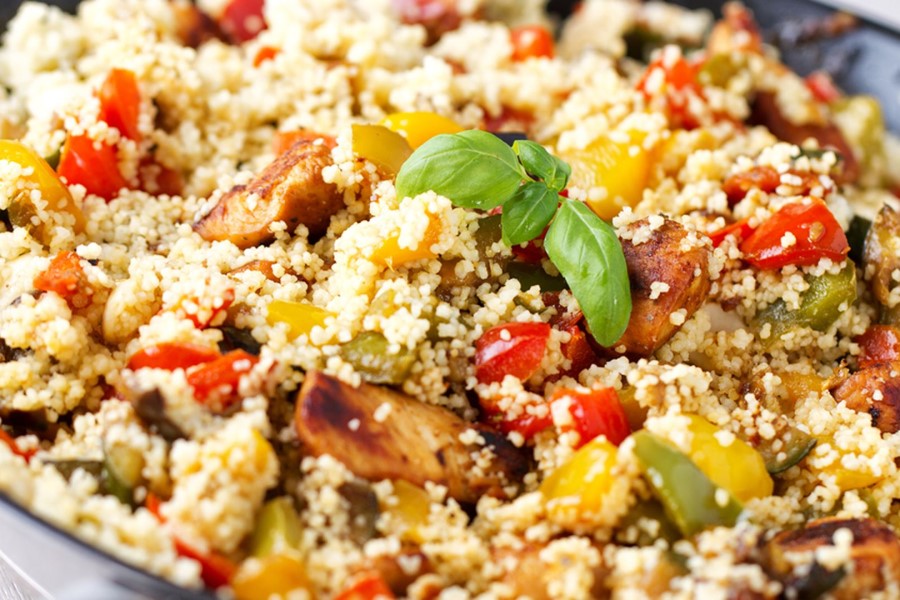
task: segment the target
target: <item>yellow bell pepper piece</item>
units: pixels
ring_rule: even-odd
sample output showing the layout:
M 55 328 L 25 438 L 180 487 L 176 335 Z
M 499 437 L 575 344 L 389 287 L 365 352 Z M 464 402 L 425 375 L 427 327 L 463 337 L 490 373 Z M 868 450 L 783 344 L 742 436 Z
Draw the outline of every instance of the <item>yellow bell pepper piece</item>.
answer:
M 760 498 L 769 496 L 773 493 L 774 483 L 766 468 L 763 457 L 750 445 L 736 437 L 726 446 L 722 445 L 716 436 L 721 430 L 700 416 L 690 415 L 689 429 L 692 434 L 689 456 L 698 467 L 713 483 L 729 492 L 742 503 L 753 498 Z
M 580 449 L 568 460 L 543 481 L 539 489 L 545 500 L 547 513 L 552 520 L 559 522 L 567 522 L 590 520 L 590 516 L 597 514 L 601 511 L 605 497 L 611 490 L 615 481 L 612 473 L 617 461 L 617 448 L 604 438 L 596 438 Z
M 399 536 L 401 540 L 417 543 L 423 543 L 421 528 L 427 524 L 430 510 L 430 497 L 426 490 L 403 480 L 396 480 L 393 485 L 396 503 L 385 503 L 380 507 L 383 512 L 390 515 L 392 521 L 400 526 Z
M 402 248 L 399 244 L 400 233 L 385 238 L 380 245 L 372 254 L 370 258 L 375 264 L 392 268 L 396 268 L 402 265 L 416 260 L 434 258 L 435 254 L 430 248 L 439 240 L 441 233 L 441 223 L 437 216 L 429 214 L 429 223 L 422 239 L 415 248 Z
M 313 588 L 309 581 L 302 556 L 296 552 L 287 552 L 271 555 L 261 559 L 252 558 L 243 562 L 231 582 L 232 591 L 237 600 L 268 600 L 273 597 L 287 598 L 291 592 L 305 590 L 311 597 L 315 597 Z
M 0 140 L 0 160 L 6 160 L 18 164 L 23 168 L 31 168 L 34 172 L 22 178 L 40 189 L 42 198 L 48 203 L 48 210 L 56 212 L 66 212 L 74 217 L 74 232 L 83 233 L 86 222 L 85 218 L 80 208 L 76 204 L 69 190 L 49 164 L 31 148 L 20 142 L 13 140 Z M 27 212 L 27 207 L 15 207 L 16 199 L 12 199 L 10 209 L 11 214 L 20 209 Z
M 269 305 L 267 311 L 267 322 L 274 327 L 278 323 L 287 323 L 289 327 L 289 334 L 291 338 L 296 338 L 302 335 L 309 335 L 315 326 L 324 326 L 327 318 L 335 316 L 331 312 L 308 303 L 279 300 L 273 300 Z
M 605 197 L 596 199 L 588 198 L 587 203 L 594 212 L 603 219 L 610 220 L 625 207 L 633 207 L 640 201 L 650 176 L 653 161 L 651 152 L 642 145 L 646 134 L 636 131 L 628 132 L 626 139 L 600 137 L 583 149 L 568 150 L 556 153 L 573 168 L 569 185 L 587 190 L 598 188 L 605 189 Z
M 381 123 L 391 130 L 405 137 L 412 148 L 416 149 L 433 137 L 440 134 L 451 134 L 463 131 L 462 127 L 452 120 L 448 118 L 435 113 L 422 111 L 418 112 L 393 113 L 384 118 Z
M 838 448 L 833 438 L 826 438 L 820 441 L 821 445 L 829 444 L 832 448 L 836 448 L 838 453 L 842 456 L 827 466 L 819 469 L 815 469 L 820 475 L 833 476 L 838 487 L 844 492 L 852 490 L 867 488 L 877 483 L 883 479 L 885 475 L 876 475 L 869 470 L 865 470 L 865 461 L 860 465 L 861 469 L 849 469 L 842 464 L 842 458 L 844 453 Z
M 412 149 L 406 139 L 401 135 L 382 125 L 358 125 L 352 125 L 352 148 L 355 155 L 371 162 L 383 170 L 387 175 L 394 176 L 398 173 L 403 164 L 412 153 Z

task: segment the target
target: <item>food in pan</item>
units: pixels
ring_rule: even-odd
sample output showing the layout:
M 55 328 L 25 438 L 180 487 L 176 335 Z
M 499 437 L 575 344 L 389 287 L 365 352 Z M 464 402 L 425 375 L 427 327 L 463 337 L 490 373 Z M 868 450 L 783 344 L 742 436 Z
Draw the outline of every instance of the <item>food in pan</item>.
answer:
M 0 56 L 0 491 L 35 514 L 139 568 L 186 586 L 237 598 L 668 598 L 895 597 L 900 585 L 898 434 L 900 427 L 900 239 L 898 147 L 872 98 L 845 95 L 822 71 L 804 78 L 785 68 L 742 5 L 728 4 L 721 20 L 666 4 L 588 0 L 565 23 L 552 20 L 538 0 L 205 0 L 85 0 L 74 17 L 40 3 L 26 3 L 9 26 Z

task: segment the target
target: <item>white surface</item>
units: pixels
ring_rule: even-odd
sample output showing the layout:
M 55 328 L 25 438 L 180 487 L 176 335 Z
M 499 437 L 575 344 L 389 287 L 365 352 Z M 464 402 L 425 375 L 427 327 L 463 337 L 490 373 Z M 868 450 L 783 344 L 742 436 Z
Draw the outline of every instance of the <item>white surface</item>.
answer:
M 897 0 L 816 0 L 822 3 L 837 7 L 880 24 L 900 30 L 900 2 Z

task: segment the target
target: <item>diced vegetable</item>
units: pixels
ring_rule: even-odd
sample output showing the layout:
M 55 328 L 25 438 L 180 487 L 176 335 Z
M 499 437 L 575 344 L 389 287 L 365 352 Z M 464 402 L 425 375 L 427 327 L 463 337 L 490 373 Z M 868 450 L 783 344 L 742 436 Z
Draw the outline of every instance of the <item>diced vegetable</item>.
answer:
M 835 262 L 843 262 L 850 249 L 845 235 L 840 225 L 824 203 L 818 200 L 807 202 L 799 202 L 786 205 L 764 222 L 741 244 L 740 248 L 748 262 L 759 269 L 778 269 L 788 265 L 802 266 L 816 264 L 823 258 L 828 258 Z
M 62 150 L 58 172 L 71 185 L 78 184 L 84 186 L 89 194 L 96 195 L 108 201 L 114 199 L 122 189 L 129 187 L 129 183 L 123 176 L 119 168 L 116 148 L 101 142 L 96 142 L 86 135 L 68 136 Z
M 618 397 L 630 429 L 636 431 L 642 429 L 648 415 L 648 409 L 640 404 L 635 397 L 635 387 L 627 387 L 618 391 Z
M 422 25 L 428 33 L 428 43 L 435 43 L 444 33 L 457 29 L 463 20 L 456 1 L 448 0 L 391 0 L 391 5 L 394 11 L 403 23 Z
M 580 326 L 576 323 L 565 328 L 565 331 L 569 332 L 571 336 L 569 341 L 562 344 L 561 348 L 561 352 L 564 357 L 570 361 L 570 366 L 562 374 L 576 378 L 579 373 L 590 366 L 599 362 L 600 358 L 588 341 L 586 333 L 582 330 Z
M 542 266 L 516 261 L 508 263 L 506 271 L 511 278 L 517 279 L 520 283 L 523 290 L 527 290 L 536 285 L 540 288 L 541 292 L 556 292 L 568 289 L 568 285 L 563 277 L 559 276 L 554 276 L 547 273 Z
M 774 439 L 768 440 L 763 439 L 757 446 L 757 450 L 765 461 L 765 467 L 769 474 L 774 475 L 780 474 L 799 463 L 810 453 L 817 443 L 816 439 L 807 433 L 791 426 L 778 430 L 778 434 Z
M 553 472 L 541 483 L 540 491 L 546 501 L 547 515 L 556 522 L 567 523 L 588 521 L 602 509 L 607 495 L 612 489 L 615 481 L 613 470 L 617 461 L 617 448 L 606 439 L 598 438 L 585 445 Z
M 710 239 L 714 247 L 719 247 L 728 236 L 734 236 L 739 243 L 751 235 L 754 230 L 748 223 L 747 219 L 743 219 L 734 223 L 728 225 L 716 231 L 709 234 Z
M 835 121 L 843 134 L 852 145 L 864 173 L 876 167 L 884 160 L 885 124 L 880 104 L 876 98 L 868 96 L 851 96 L 836 100 L 832 106 L 835 117 Z
M 263 506 L 256 518 L 256 524 L 249 543 L 249 549 L 250 555 L 256 558 L 263 558 L 298 550 L 300 546 L 302 534 L 302 525 L 298 514 L 290 497 L 282 496 L 268 501 Z
M 37 290 L 55 293 L 64 299 L 71 308 L 76 309 L 84 308 L 90 305 L 93 296 L 94 290 L 81 265 L 79 256 L 71 251 L 63 251 L 52 259 L 47 269 L 36 276 L 33 283 Z
M 695 129 L 700 124 L 697 116 L 692 112 L 692 102 L 705 99 L 698 81 L 699 66 L 691 63 L 683 56 L 679 47 L 671 45 L 664 48 L 658 57 L 648 65 L 646 72 L 637 84 L 637 90 L 642 93 L 650 108 L 665 113 L 673 128 Z
M 694 464 L 716 485 L 726 490 L 740 502 L 745 502 L 751 499 L 770 496 L 774 488 L 773 482 L 767 471 L 763 457 L 747 443 L 731 434 L 721 430 L 700 416 L 690 415 L 690 424 L 688 428 L 692 435 L 689 455 Z M 730 443 L 723 443 L 719 440 L 723 437 L 731 437 Z
M 410 147 L 414 150 L 436 135 L 458 133 L 464 129 L 454 121 L 446 117 L 430 112 L 415 112 L 393 113 L 386 116 L 381 123 L 390 130 L 399 134 L 405 138 Z
M 144 457 L 140 449 L 121 443 L 104 443 L 103 486 L 107 492 L 119 499 L 122 503 L 130 505 L 134 504 L 134 491 L 142 482 L 142 471 L 144 467 Z
M 110 72 L 98 92 L 100 103 L 100 120 L 119 130 L 123 136 L 136 142 L 140 142 L 142 138 L 139 126 L 141 99 L 140 92 L 135 74 L 129 70 L 114 68 Z
M 237 571 L 237 565 L 225 556 L 213 551 L 203 552 L 174 535 L 173 540 L 176 551 L 180 556 L 194 560 L 200 564 L 201 570 L 200 576 L 207 588 L 216 589 L 229 585 Z
M 224 410 L 239 400 L 238 386 L 242 377 L 252 369 L 260 359 L 241 350 L 235 350 L 212 361 L 203 364 L 188 373 L 187 382 L 194 390 L 194 395 L 197 401 L 213 408 Z
M 47 210 L 51 212 L 66 212 L 74 218 L 74 233 L 83 233 L 86 223 L 85 218 L 80 208 L 75 202 L 71 194 L 52 167 L 32 149 L 18 141 L 8 140 L 0 140 L 0 160 L 6 160 L 18 164 L 24 169 L 31 169 L 31 174 L 22 176 L 24 182 L 30 183 L 39 189 L 43 200 L 47 203 Z M 23 192 L 10 199 L 8 214 L 11 224 L 25 229 L 41 243 L 49 243 L 50 233 L 43 223 L 34 223 L 36 211 L 28 193 Z
M 371 162 L 385 171 L 388 176 L 396 176 L 403 164 L 413 151 L 410 143 L 400 134 L 382 125 L 374 125 L 354 124 L 352 128 L 352 148 L 355 155 Z
M 727 178 L 723 183 L 722 189 L 727 194 L 729 205 L 734 205 L 743 200 L 750 190 L 757 189 L 767 193 L 773 193 L 781 183 L 781 176 L 772 166 L 761 165 L 744 172 L 737 173 Z
M 213 361 L 219 357 L 220 353 L 213 349 L 193 343 L 175 342 L 163 342 L 140 350 L 131 356 L 128 362 L 128 368 L 134 370 L 145 368 L 163 369 L 171 371 L 177 369 L 187 369 L 196 365 Z
M 495 326 L 488 330 L 477 340 L 475 361 L 476 369 L 476 376 L 481 383 L 501 382 L 506 375 L 512 375 L 524 381 L 531 377 L 539 367 L 546 350 L 546 345 L 550 335 L 550 326 L 545 323 L 511 323 Z
M 171 310 L 183 316 L 192 322 L 197 329 L 204 329 L 212 324 L 220 324 L 235 299 L 234 288 L 226 288 L 220 296 L 185 299 L 180 300 Z
M 637 131 L 632 131 L 620 136 L 598 138 L 583 149 L 573 149 L 557 152 L 558 156 L 572 166 L 570 185 L 589 190 L 598 187 L 606 189 L 606 195 L 601 199 L 588 199 L 587 204 L 601 219 L 610 220 L 624 208 L 635 206 L 641 199 L 649 181 L 653 160 L 651 151 L 644 147 L 644 133 Z
M 893 273 L 900 268 L 900 213 L 892 207 L 890 203 L 885 203 L 876 217 L 869 230 L 865 240 L 863 260 L 863 267 L 868 274 L 869 285 L 875 298 L 884 309 L 890 309 L 890 302 L 891 290 L 896 284 L 893 279 Z M 890 316 L 890 311 L 884 310 Z M 887 322 L 894 322 L 891 318 Z
M 617 447 L 631 432 L 627 420 L 614 388 L 603 388 L 584 392 L 559 387 L 550 399 L 555 423 L 561 432 L 576 431 L 579 435 L 579 441 L 575 448 L 579 448 L 601 435 Z
M 241 44 L 254 38 L 267 27 L 263 13 L 265 0 L 231 0 L 226 5 L 219 21 L 220 27 L 232 43 Z
M 513 61 L 519 62 L 534 58 L 554 58 L 554 41 L 552 35 L 545 27 L 538 25 L 530 25 L 517 27 L 510 30 L 510 39 L 512 47 L 512 53 L 511 57 Z
M 830 74 L 825 71 L 819 70 L 813 72 L 806 76 L 805 81 L 807 87 L 813 95 L 817 101 L 827 104 L 830 104 L 841 99 L 843 95 L 834 82 Z
M 808 278 L 809 287 L 803 294 L 799 308 L 791 311 L 782 299 L 777 300 L 756 315 L 755 322 L 760 328 L 768 323 L 771 327 L 770 339 L 778 339 L 784 333 L 796 327 L 809 327 L 818 331 L 826 331 L 831 325 L 856 299 L 856 270 L 851 261 L 839 274 L 826 273 L 822 275 Z
M 400 247 L 400 233 L 386 237 L 374 251 L 370 257 L 375 264 L 394 269 L 413 261 L 434 258 L 435 254 L 431 248 L 440 238 L 442 230 L 441 222 L 435 215 L 429 215 L 429 222 L 422 239 L 415 248 Z
M 393 600 L 395 596 L 388 586 L 379 572 L 374 570 L 360 572 L 352 578 L 348 585 L 334 596 L 334 600 Z
M 218 329 L 223 333 L 223 338 L 218 344 L 219 352 L 226 353 L 235 350 L 243 350 L 254 356 L 259 356 L 261 351 L 261 345 L 252 334 L 251 330 L 237 328 L 230 326 L 223 326 Z
M 845 233 L 847 238 L 850 249 L 848 256 L 857 264 L 862 264 L 865 248 L 865 242 L 872 225 L 872 221 L 858 215 L 854 215 Z
M 884 363 L 890 363 L 900 360 L 900 329 L 891 325 L 877 325 L 872 325 L 860 336 L 855 340 L 860 347 L 860 355 L 858 361 L 859 368 L 862 369 Z
M 691 536 L 709 527 L 720 526 L 733 526 L 743 508 L 728 491 L 716 486 L 692 460 L 669 443 L 642 429 L 634 435 L 635 451 L 641 470 L 654 493 L 662 503 L 668 516 L 685 536 Z
M 294 338 L 304 335 L 309 335 L 315 326 L 324 327 L 327 318 L 334 316 L 331 312 L 308 303 L 279 300 L 273 300 L 269 305 L 267 311 L 267 321 L 269 325 L 274 326 L 279 323 L 286 323 L 289 327 L 289 337 Z
M 265 62 L 273 59 L 280 53 L 280 49 L 270 46 L 262 46 L 257 52 L 253 60 L 253 66 L 258 67 Z
M 0 443 L 4 444 L 16 455 L 24 459 L 28 462 L 35 453 L 34 451 L 24 451 L 20 449 L 14 437 L 0 428 Z
M 423 540 L 420 528 L 427 525 L 430 509 L 430 497 L 427 491 L 420 487 L 402 480 L 394 480 L 393 485 L 396 503 L 386 503 L 381 506 L 381 510 L 389 515 L 395 524 L 399 524 L 400 530 L 398 534 L 402 540 L 421 544 Z
M 389 341 L 381 333 L 368 331 L 361 333 L 351 341 L 343 345 L 341 352 L 343 359 L 352 365 L 356 371 L 360 373 L 367 382 L 384 384 L 399 385 L 406 380 L 416 359 L 416 355 L 405 348 L 395 353 L 389 353 Z
M 672 544 L 681 539 L 681 533 L 668 517 L 661 503 L 655 499 L 640 501 L 631 507 L 628 512 L 618 524 L 617 529 L 622 532 L 628 532 L 631 527 L 635 527 L 638 534 L 638 540 L 626 540 L 642 547 L 654 545 L 658 539 L 663 539 Z M 657 535 L 651 535 L 645 528 L 638 525 L 642 521 L 654 521 L 659 523 L 659 530 Z
M 313 597 L 314 589 L 308 578 L 305 563 L 302 556 L 297 553 L 272 554 L 261 559 L 252 558 L 243 562 L 237 570 L 229 583 L 236 600 L 269 600 L 273 598 L 292 598 L 292 592 L 305 591 L 308 597 Z

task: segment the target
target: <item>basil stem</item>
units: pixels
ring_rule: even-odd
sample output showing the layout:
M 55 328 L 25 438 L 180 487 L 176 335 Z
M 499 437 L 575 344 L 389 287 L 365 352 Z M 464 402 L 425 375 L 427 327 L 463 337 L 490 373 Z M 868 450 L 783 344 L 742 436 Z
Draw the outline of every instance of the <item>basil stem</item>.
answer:
M 512 147 L 528 174 L 542 181 L 552 190 L 558 192 L 564 189 L 571 174 L 571 167 L 559 158 L 551 154 L 541 145 L 531 141 L 515 141 Z

